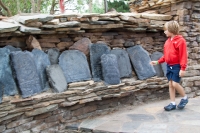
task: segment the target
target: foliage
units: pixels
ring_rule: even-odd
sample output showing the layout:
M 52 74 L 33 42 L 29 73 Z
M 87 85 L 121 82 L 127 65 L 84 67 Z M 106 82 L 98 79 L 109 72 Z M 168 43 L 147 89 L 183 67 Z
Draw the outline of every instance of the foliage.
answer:
M 114 8 L 117 12 L 129 12 L 129 7 L 127 1 L 121 0 L 114 0 L 113 2 L 109 1 L 108 2 L 108 9 Z

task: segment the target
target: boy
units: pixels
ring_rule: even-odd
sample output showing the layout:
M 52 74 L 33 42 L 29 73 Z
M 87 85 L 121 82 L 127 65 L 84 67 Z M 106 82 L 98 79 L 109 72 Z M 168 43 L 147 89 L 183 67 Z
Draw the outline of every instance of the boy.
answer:
M 165 43 L 164 46 L 164 55 L 157 61 L 151 61 L 150 64 L 152 65 L 156 65 L 165 62 L 167 63 L 167 73 L 166 75 L 169 82 L 169 91 L 171 103 L 163 108 L 167 111 L 170 111 L 176 109 L 175 98 L 175 91 L 179 91 L 177 92 L 183 97 L 177 107 L 180 109 L 183 109 L 188 102 L 188 98 L 182 86 L 179 84 L 181 77 L 183 77 L 185 73 L 185 71 L 187 64 L 187 48 L 185 39 L 180 35 L 178 35 L 179 31 L 179 24 L 175 21 L 170 21 L 166 23 L 165 22 L 164 29 L 165 30 L 164 32 L 168 38 Z

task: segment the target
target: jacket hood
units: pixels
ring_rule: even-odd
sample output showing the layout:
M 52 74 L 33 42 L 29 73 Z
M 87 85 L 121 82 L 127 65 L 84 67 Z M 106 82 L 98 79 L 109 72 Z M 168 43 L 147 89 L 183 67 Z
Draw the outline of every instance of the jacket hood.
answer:
M 177 35 L 173 38 L 173 42 L 174 41 L 178 39 L 183 38 L 182 35 Z

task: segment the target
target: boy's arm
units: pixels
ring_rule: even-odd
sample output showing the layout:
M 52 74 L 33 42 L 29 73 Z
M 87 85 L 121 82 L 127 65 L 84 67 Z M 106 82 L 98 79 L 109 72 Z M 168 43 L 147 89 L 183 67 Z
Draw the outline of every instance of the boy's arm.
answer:
M 187 54 L 187 50 L 186 41 L 185 40 L 181 40 L 179 47 L 179 56 L 180 62 L 181 70 L 185 71 L 186 67 L 187 67 L 187 58 L 188 58 Z
M 159 65 L 160 64 L 165 62 L 165 59 L 164 54 L 158 61 Z

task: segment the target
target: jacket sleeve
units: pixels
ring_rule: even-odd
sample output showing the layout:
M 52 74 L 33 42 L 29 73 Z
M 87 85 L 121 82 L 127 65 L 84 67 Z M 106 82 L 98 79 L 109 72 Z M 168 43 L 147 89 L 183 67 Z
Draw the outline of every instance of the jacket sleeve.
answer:
M 179 58 L 180 62 L 181 70 L 185 70 L 187 66 L 187 57 L 188 59 L 187 51 L 187 47 L 186 42 L 184 39 L 180 41 L 179 48 Z
M 158 61 L 159 65 L 160 64 L 165 62 L 165 59 L 164 54 Z

